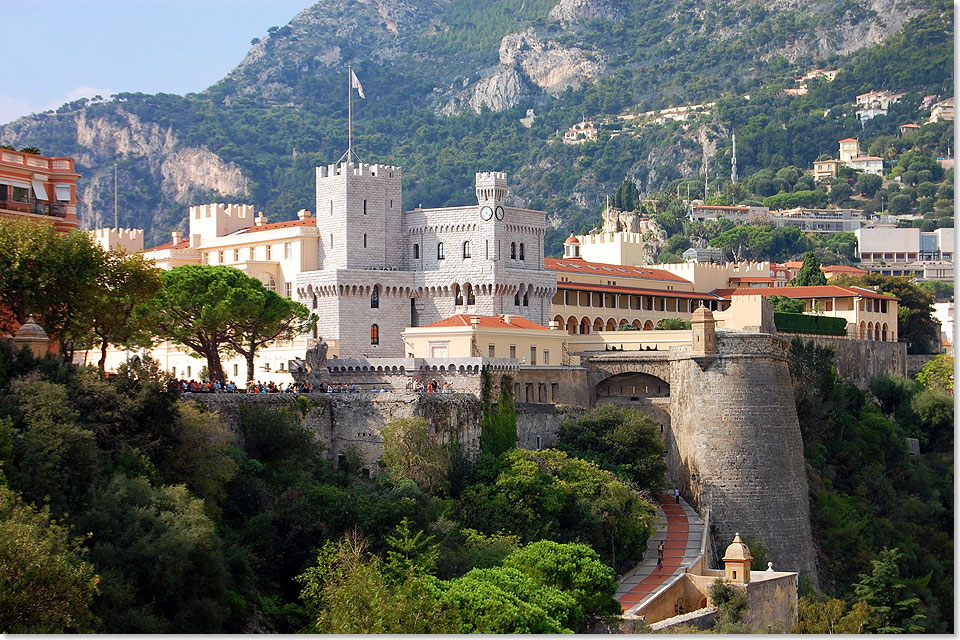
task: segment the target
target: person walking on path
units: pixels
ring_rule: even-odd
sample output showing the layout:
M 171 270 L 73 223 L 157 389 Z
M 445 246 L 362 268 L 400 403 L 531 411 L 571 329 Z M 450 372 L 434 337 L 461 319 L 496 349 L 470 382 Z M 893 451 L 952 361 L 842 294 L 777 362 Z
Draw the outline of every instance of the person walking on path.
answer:
M 664 557 L 664 542 L 660 541 L 657 548 L 658 552 L 658 558 L 662 561 Z
M 663 560 L 662 556 L 658 558 L 657 566 L 658 568 L 658 576 L 662 576 L 663 564 Z
M 675 498 L 676 503 L 679 504 L 680 500 L 680 493 L 679 488 L 675 488 L 674 496 Z

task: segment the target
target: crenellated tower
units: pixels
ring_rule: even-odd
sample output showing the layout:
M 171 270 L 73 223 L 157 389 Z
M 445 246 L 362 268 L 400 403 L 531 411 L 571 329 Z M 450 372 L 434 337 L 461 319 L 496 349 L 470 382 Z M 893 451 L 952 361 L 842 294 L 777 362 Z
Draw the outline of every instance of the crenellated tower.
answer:
M 320 232 L 318 269 L 344 268 L 349 269 L 387 269 L 396 267 L 397 257 L 403 255 L 401 208 L 401 169 L 397 166 L 344 162 L 340 164 L 316 168 L 316 222 Z

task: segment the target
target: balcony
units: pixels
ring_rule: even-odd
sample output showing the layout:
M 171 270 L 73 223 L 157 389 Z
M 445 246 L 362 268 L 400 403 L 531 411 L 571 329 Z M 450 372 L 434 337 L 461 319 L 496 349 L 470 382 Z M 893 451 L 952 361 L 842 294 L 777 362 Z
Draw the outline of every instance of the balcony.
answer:
M 0 210 L 4 210 L 37 215 L 47 215 L 62 218 L 66 217 L 69 204 L 56 202 L 52 203 L 32 197 L 24 199 L 0 199 Z
M 9 165 L 14 165 L 27 168 L 33 170 L 39 170 L 54 173 L 66 173 L 70 174 L 74 173 L 74 158 L 52 157 L 45 157 L 5 149 L 0 152 L 0 162 Z

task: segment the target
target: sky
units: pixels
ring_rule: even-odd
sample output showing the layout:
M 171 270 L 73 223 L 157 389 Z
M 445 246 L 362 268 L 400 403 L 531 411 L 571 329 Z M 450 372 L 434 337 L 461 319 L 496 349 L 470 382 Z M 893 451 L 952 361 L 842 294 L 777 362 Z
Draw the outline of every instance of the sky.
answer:
M 182 94 L 199 92 L 216 82 L 241 62 L 254 37 L 264 38 L 269 27 L 286 25 L 299 11 L 313 4 L 312 0 L 17 0 L 7 0 L 2 12 L 5 35 L 6 80 L 0 88 L 0 125 L 30 113 L 53 109 L 76 99 L 119 92 L 170 93 Z

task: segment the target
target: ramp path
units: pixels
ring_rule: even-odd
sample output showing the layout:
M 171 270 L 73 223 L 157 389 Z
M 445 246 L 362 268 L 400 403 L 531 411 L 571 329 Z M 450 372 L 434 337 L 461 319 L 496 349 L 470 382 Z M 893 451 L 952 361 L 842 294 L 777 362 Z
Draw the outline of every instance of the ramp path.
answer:
M 699 554 L 704 530 L 704 523 L 697 513 L 681 498 L 679 505 L 672 495 L 664 494 L 660 497 L 659 506 L 660 518 L 656 532 L 650 537 L 643 561 L 622 578 L 615 595 L 623 610 L 627 611 L 642 603 L 675 576 L 681 574 L 681 568 L 694 562 Z M 664 541 L 664 558 L 662 575 L 658 575 L 657 564 L 658 555 L 657 548 L 660 541 Z

